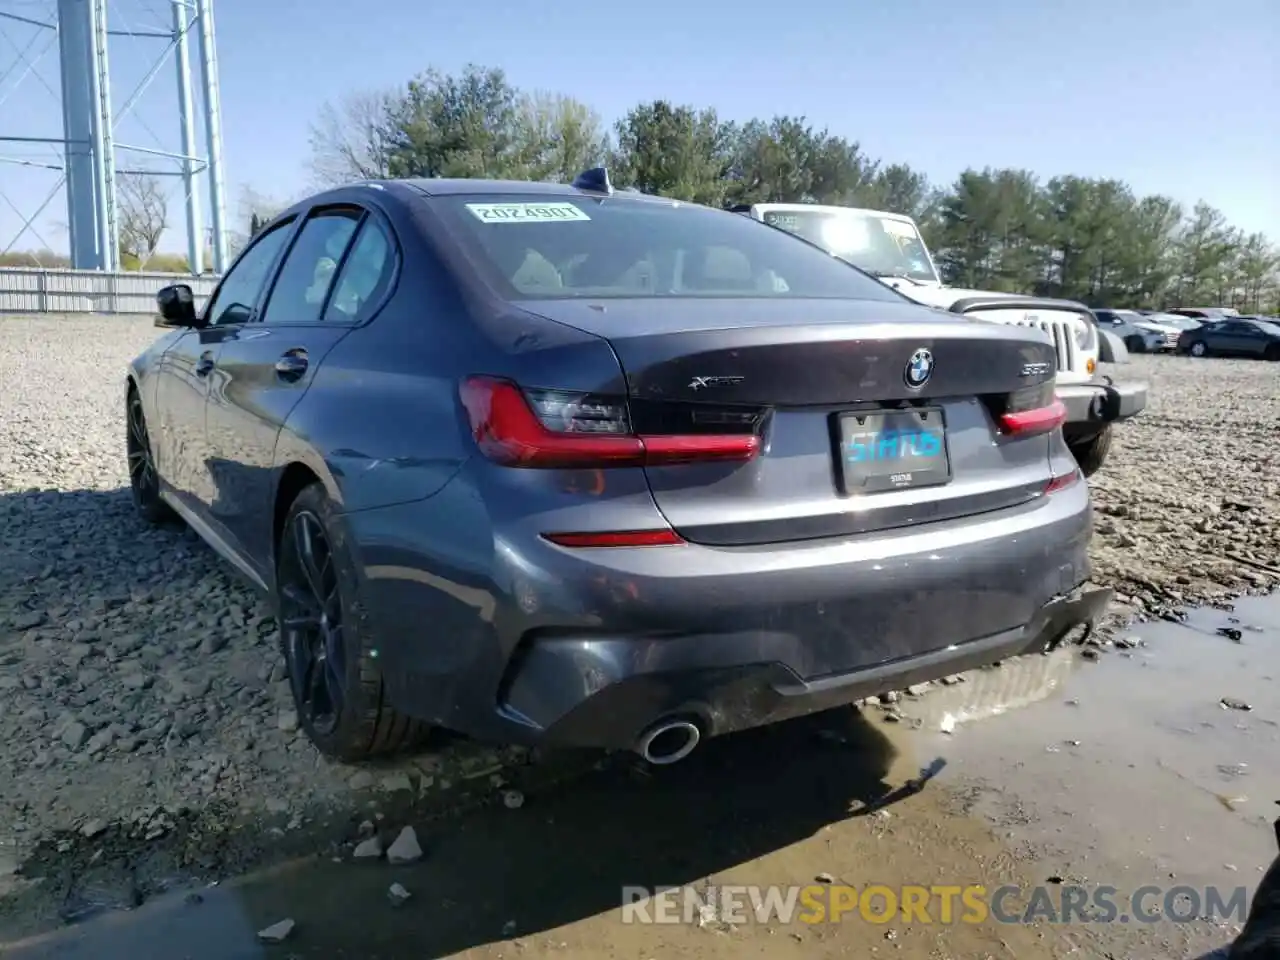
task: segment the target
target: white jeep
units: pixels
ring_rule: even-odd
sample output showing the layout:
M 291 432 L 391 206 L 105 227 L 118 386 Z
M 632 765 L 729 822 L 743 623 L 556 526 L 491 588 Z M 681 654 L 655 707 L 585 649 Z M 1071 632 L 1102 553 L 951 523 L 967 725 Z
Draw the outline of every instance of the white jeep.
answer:
M 905 215 L 848 207 L 800 203 L 762 203 L 737 207 L 733 210 L 794 234 L 847 261 L 919 303 L 982 320 L 1040 329 L 1054 346 L 1057 358 L 1056 393 L 1068 411 L 1063 434 L 1084 475 L 1093 475 L 1103 464 L 1110 448 L 1113 422 L 1135 416 L 1146 407 L 1147 387 L 1145 383 L 1118 384 L 1097 373 L 1100 339 L 1094 316 L 1086 305 L 1072 301 L 943 286 L 932 257 L 913 219 Z

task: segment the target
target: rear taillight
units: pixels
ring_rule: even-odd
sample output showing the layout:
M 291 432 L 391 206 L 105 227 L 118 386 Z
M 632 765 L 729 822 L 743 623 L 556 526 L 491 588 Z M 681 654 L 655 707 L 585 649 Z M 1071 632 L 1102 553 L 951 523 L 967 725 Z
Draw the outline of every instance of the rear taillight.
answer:
M 1051 432 L 1061 426 L 1066 418 L 1066 408 L 1055 395 L 1053 383 L 1045 383 L 1019 389 L 1003 397 L 995 410 L 1000 435 L 1012 437 L 1024 437 Z
M 723 432 L 703 432 L 708 424 L 699 421 L 688 433 L 639 433 L 633 427 L 625 399 L 538 388 L 524 388 L 508 380 L 476 376 L 462 382 L 460 394 L 475 441 L 487 458 L 507 466 L 534 468 L 600 468 L 618 466 L 649 466 L 699 462 L 752 460 L 760 450 L 760 437 L 751 429 L 755 421 L 726 424 Z
M 1001 418 L 1001 432 L 1010 435 L 1024 436 L 1049 432 L 1061 426 L 1065 420 L 1066 409 L 1062 402 L 1056 399 L 1046 406 L 1023 411 L 1005 413 Z
M 687 543 L 671 529 L 657 529 L 655 530 L 564 533 L 543 534 L 543 538 L 557 545 L 575 548 L 633 547 L 681 545 Z
M 1071 487 L 1084 478 L 1082 473 L 1078 468 L 1069 473 L 1053 477 L 1047 484 L 1043 491 L 1044 496 L 1051 495 Z

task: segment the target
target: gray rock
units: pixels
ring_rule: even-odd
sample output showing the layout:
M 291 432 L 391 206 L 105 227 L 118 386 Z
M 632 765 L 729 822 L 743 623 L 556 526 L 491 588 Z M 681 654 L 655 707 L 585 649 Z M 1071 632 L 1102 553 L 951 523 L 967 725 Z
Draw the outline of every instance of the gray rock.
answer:
M 204 636 L 200 643 L 201 652 L 205 654 L 213 654 L 218 652 L 225 648 L 228 642 L 228 638 L 223 634 L 211 633 Z
M 386 792 L 411 792 L 413 789 L 412 783 L 407 773 L 401 772 L 396 772 L 385 775 L 382 779 L 381 784 L 381 789 Z
M 375 835 L 357 844 L 353 851 L 353 857 L 356 859 L 376 859 L 382 856 L 383 850 L 380 838 Z
M 116 738 L 116 732 L 111 728 L 107 728 L 102 730 L 90 737 L 86 744 L 86 749 L 90 754 L 94 754 L 98 753 L 112 745 Z
M 276 722 L 277 728 L 284 732 L 292 732 L 297 730 L 299 726 L 299 720 L 296 710 L 291 708 L 284 708 L 279 711 L 277 715 Z
M 88 729 L 84 724 L 77 722 L 72 722 L 62 729 L 61 739 L 67 746 L 73 750 L 78 750 L 83 745 L 90 735 Z
M 46 619 L 46 614 L 41 611 L 34 611 L 14 615 L 10 620 L 10 624 L 12 628 L 19 631 L 37 628 L 45 623 Z
M 271 943 L 279 943 L 285 941 L 294 933 L 296 926 L 295 920 L 285 919 L 258 931 L 257 935 L 260 940 Z
M 92 654 L 93 649 L 90 645 L 82 643 L 73 643 L 67 649 L 64 660 L 69 666 L 76 667 L 85 659 Z
M 405 826 L 395 840 L 387 849 L 386 854 L 388 862 L 392 864 L 402 864 L 415 862 L 421 859 L 424 854 L 413 827 Z

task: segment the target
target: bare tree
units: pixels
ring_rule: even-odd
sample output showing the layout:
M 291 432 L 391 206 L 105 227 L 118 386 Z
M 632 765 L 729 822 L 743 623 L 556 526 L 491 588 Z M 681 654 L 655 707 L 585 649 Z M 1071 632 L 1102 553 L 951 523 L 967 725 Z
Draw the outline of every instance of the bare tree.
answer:
M 157 249 L 161 238 L 168 225 L 168 197 L 162 186 L 160 177 L 145 173 L 117 174 L 116 183 L 118 231 L 120 252 L 136 259 L 139 267 L 145 266 Z
M 240 188 L 239 209 L 240 227 L 231 229 L 229 237 L 229 251 L 233 257 L 240 252 L 265 224 L 295 201 L 283 200 L 263 194 L 248 184 L 242 184 Z
M 311 127 L 309 140 L 312 152 L 311 167 L 317 186 L 332 186 L 356 180 L 388 177 L 389 135 L 389 119 L 392 109 L 401 97 L 393 91 L 367 91 L 352 94 L 342 99 L 337 105 L 326 103 Z

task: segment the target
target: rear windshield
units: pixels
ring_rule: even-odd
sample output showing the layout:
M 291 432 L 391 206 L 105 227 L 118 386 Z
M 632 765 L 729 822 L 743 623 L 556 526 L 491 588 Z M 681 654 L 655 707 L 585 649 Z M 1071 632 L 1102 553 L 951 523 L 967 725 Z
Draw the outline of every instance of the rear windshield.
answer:
M 638 297 L 707 298 L 739 297 L 826 298 L 902 301 L 901 295 L 826 252 L 743 215 L 671 201 L 620 197 L 600 198 L 490 195 L 433 197 L 432 205 L 477 255 L 487 279 L 509 299 L 632 298 Z

